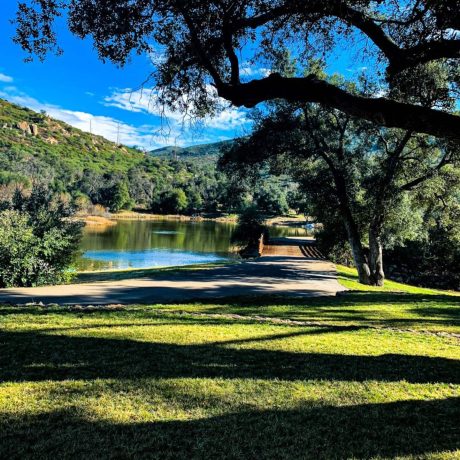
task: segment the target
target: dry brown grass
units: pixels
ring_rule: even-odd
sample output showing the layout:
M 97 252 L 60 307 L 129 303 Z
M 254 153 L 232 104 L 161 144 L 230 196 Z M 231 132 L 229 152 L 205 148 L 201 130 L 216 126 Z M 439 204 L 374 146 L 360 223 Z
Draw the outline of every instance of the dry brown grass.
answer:
M 86 216 L 81 219 L 85 222 L 86 227 L 87 226 L 92 227 L 94 226 L 99 227 L 105 227 L 117 225 L 117 222 L 108 218 L 101 216 Z

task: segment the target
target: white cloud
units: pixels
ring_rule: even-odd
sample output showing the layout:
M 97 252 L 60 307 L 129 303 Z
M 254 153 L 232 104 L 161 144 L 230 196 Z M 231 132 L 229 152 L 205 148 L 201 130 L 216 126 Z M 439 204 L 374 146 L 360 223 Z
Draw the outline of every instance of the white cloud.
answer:
M 103 101 L 104 105 L 134 112 L 145 113 L 163 118 L 166 123 L 176 127 L 185 125 L 189 122 L 193 124 L 194 120 L 187 116 L 186 114 L 163 107 L 159 103 L 158 92 L 152 88 L 145 88 L 137 90 L 128 89 L 115 89 L 110 96 L 105 97 Z M 229 106 L 227 102 L 221 99 L 219 102 L 223 107 L 214 117 L 207 117 L 201 120 L 203 127 L 225 131 L 231 131 L 248 125 L 249 121 L 246 109 Z M 208 87 L 212 97 L 217 97 L 211 92 L 215 92 L 214 88 Z
M 361 67 L 351 68 L 347 68 L 346 71 L 352 73 L 358 73 L 366 71 L 369 68 L 366 66 L 359 66 Z
M 266 77 L 271 73 L 270 69 L 262 67 L 257 67 L 249 62 L 248 63 L 247 61 L 242 63 L 240 70 L 240 72 L 242 76 L 253 77 Z
M 9 91 L 0 90 L 0 97 L 4 98 L 13 103 L 38 111 L 44 110 L 51 117 L 62 121 L 85 132 L 91 132 L 114 142 L 118 141 L 122 144 L 132 146 L 136 145 L 149 150 L 168 145 L 175 144 L 179 146 L 189 145 L 193 143 L 205 143 L 221 140 L 222 136 L 214 136 L 198 130 L 184 130 L 176 123 L 171 124 L 163 123 L 156 125 L 147 125 L 135 126 L 111 117 L 100 115 L 94 115 L 88 112 L 69 110 L 56 105 L 41 102 L 21 92 L 14 87 L 9 87 Z
M 0 73 L 0 82 L 5 83 L 9 83 L 13 82 L 13 77 L 7 75 L 2 73 Z

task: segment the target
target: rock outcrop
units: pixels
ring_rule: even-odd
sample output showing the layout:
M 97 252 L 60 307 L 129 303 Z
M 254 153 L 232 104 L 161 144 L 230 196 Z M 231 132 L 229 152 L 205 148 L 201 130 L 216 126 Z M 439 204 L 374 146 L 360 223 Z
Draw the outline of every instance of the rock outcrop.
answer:
M 21 130 L 24 134 L 32 134 L 29 123 L 25 122 L 26 121 L 21 121 L 16 124 L 17 129 Z
M 25 121 L 21 121 L 16 124 L 16 128 L 20 130 L 25 134 L 31 135 L 38 136 L 39 132 L 39 130 L 38 125 L 34 124 L 29 124 L 29 123 Z
M 34 136 L 38 136 L 39 132 L 39 129 L 37 125 L 35 124 L 34 124 L 30 125 L 30 127 L 31 131 Z
M 53 137 L 50 136 L 50 137 L 45 138 L 44 141 L 49 144 L 54 145 L 55 145 L 59 143 L 59 141 Z

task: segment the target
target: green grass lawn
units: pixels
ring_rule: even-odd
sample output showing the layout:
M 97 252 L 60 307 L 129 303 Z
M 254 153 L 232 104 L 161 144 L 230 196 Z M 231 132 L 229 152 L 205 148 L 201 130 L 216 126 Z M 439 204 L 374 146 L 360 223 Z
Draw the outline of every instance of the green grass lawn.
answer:
M 323 325 L 342 326 L 377 327 L 410 330 L 423 330 L 442 333 L 460 334 L 460 293 L 420 288 L 390 281 L 386 281 L 384 288 L 364 286 L 358 283 L 355 271 L 346 267 L 338 266 L 339 282 L 351 290 L 336 297 L 328 297 L 301 299 L 293 299 L 270 297 L 223 299 L 204 302 L 176 305 L 162 305 L 156 307 L 164 311 L 178 311 L 216 315 L 242 315 L 250 317 L 259 316 L 284 320 L 292 320 L 319 323 Z
M 0 459 L 83 458 L 87 459 L 126 458 L 190 459 L 195 458 L 272 459 L 295 458 L 327 459 L 340 458 L 460 458 L 460 352 L 459 295 L 389 283 L 385 289 L 360 290 L 352 271 L 339 267 L 340 280 L 354 291 L 334 298 L 294 300 L 277 298 L 233 299 L 214 302 L 117 308 L 0 307 Z M 315 324 L 295 324 L 287 320 L 308 321 Z

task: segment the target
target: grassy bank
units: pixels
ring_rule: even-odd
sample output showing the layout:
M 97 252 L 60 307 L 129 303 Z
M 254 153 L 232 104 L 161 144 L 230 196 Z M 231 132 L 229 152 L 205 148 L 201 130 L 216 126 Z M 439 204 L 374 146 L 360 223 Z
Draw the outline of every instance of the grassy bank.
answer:
M 447 293 L 390 284 L 385 290 L 353 291 L 337 298 L 298 300 L 266 298 L 172 305 L 90 308 L 0 307 L 0 458 L 178 458 L 425 458 L 448 459 L 460 457 L 459 407 L 460 379 L 459 317 L 460 297 Z M 357 285 L 354 273 L 340 268 L 341 281 L 353 289 Z
M 106 217 L 93 215 L 89 215 L 87 216 L 83 216 L 78 218 L 88 227 L 101 227 L 105 228 L 113 226 L 117 224 L 116 221 L 113 220 Z

